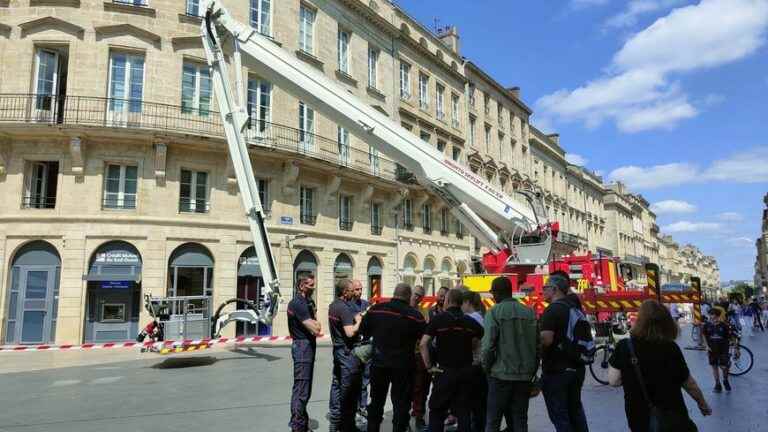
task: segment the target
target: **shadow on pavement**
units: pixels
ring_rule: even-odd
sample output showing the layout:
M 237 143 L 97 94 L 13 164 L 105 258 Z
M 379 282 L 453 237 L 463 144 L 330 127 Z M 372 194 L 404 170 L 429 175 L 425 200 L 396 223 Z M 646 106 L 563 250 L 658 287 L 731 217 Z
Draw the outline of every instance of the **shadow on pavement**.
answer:
M 254 348 L 249 347 L 247 348 L 235 348 L 229 351 L 229 352 L 242 355 L 248 357 L 263 359 L 269 362 L 277 361 L 283 359 L 283 357 L 265 354 L 254 349 Z M 238 360 L 244 357 L 228 357 L 226 358 L 220 359 L 220 361 L 233 360 Z
M 152 368 L 159 369 L 175 369 L 205 366 L 210 366 L 218 361 L 217 357 L 209 356 L 197 356 L 195 357 L 184 357 L 168 358 L 161 362 L 151 366 Z

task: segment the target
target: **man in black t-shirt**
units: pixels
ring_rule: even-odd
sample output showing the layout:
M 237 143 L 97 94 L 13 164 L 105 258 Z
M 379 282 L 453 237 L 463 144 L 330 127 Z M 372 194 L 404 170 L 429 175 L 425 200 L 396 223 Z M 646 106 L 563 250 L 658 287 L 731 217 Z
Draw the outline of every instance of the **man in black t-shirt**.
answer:
M 328 319 L 333 348 L 333 368 L 329 404 L 330 431 L 356 432 L 355 415 L 362 382 L 362 366 L 359 359 L 353 354 L 353 348 L 359 340 L 358 331 L 361 319 L 360 315 L 353 304 L 354 298 L 354 292 L 353 283 L 349 280 L 345 279 L 338 282 L 336 289 L 337 298 L 329 307 Z
M 292 346 L 293 372 L 294 378 L 291 401 L 291 417 L 289 426 L 293 432 L 307 432 L 309 428 L 309 418 L 307 410 L 307 404 L 311 396 L 316 348 L 316 338 L 321 332 L 321 326 L 316 319 L 316 308 L 312 298 L 315 287 L 315 278 L 310 275 L 303 278 L 299 281 L 297 291 L 287 307 L 289 333 L 292 338 Z
M 431 319 L 420 344 L 422 358 L 427 368 L 435 373 L 432 393 L 429 402 L 429 432 L 442 432 L 449 411 L 458 418 L 458 431 L 470 431 L 471 421 L 469 413 L 469 391 L 473 384 L 473 355 L 483 335 L 483 327 L 473 319 L 462 312 L 461 307 L 464 295 L 460 289 L 449 290 L 444 303 L 445 311 Z M 432 358 L 429 347 L 433 337 L 436 341 L 435 358 Z
M 718 393 L 722 392 L 723 385 L 727 391 L 731 391 L 731 386 L 728 378 L 729 374 L 730 360 L 730 349 L 731 329 L 721 308 L 716 307 L 710 310 L 710 319 L 704 326 L 703 332 L 706 347 L 708 351 L 709 363 L 711 365 L 715 382 L 714 392 Z M 720 373 L 722 369 L 723 383 L 721 386 Z
M 585 374 L 585 367 L 571 359 L 561 347 L 566 340 L 571 309 L 579 307 L 568 299 L 570 292 L 570 281 L 557 273 L 549 278 L 543 289 L 544 298 L 549 304 L 541 318 L 541 339 L 543 348 L 542 359 L 542 390 L 550 419 L 557 432 L 589 432 L 581 398 L 581 392 Z
M 408 304 L 411 294 L 411 287 L 405 283 L 401 283 L 396 286 L 391 301 L 372 306 L 362 320 L 359 333 L 365 338 L 372 338 L 373 353 L 371 361 L 370 388 L 371 401 L 368 407 L 368 432 L 379 432 L 383 416 L 386 399 L 391 384 L 391 397 L 393 408 L 393 432 L 406 432 L 409 427 L 409 415 L 408 411 L 412 397 L 414 362 L 414 347 L 424 331 L 424 319 L 420 312 Z

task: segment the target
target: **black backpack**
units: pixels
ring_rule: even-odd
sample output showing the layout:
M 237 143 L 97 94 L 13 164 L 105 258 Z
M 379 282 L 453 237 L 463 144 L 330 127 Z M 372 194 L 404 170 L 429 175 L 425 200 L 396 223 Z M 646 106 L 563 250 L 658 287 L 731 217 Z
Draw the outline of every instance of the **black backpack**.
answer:
M 569 317 L 564 337 L 559 346 L 560 350 L 565 353 L 568 359 L 579 365 L 589 365 L 594 362 L 595 352 L 595 344 L 593 336 L 592 326 L 583 311 L 565 301 L 560 300 L 552 304 L 560 304 L 568 309 L 569 313 Z

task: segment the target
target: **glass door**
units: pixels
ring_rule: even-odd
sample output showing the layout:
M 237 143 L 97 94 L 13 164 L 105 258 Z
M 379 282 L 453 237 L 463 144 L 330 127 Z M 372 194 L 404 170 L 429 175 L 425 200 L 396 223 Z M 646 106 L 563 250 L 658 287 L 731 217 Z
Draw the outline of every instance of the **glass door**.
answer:
M 125 126 L 129 123 L 134 124 L 140 124 L 142 108 L 144 68 L 144 57 L 140 55 L 134 55 L 122 53 L 112 53 L 110 58 L 109 101 L 109 118 L 113 126 Z
M 25 344 L 38 344 L 50 342 L 52 314 L 50 307 L 53 294 L 55 272 L 48 269 L 32 270 L 21 271 L 21 285 L 23 289 L 23 300 L 21 304 L 21 327 L 18 334 L 20 343 Z
M 36 52 L 35 61 L 35 73 L 34 82 L 35 87 L 34 114 L 33 118 L 38 121 L 45 122 L 51 121 L 56 118 L 56 111 L 57 101 L 55 100 L 58 93 L 59 79 L 59 54 L 55 51 L 38 48 Z

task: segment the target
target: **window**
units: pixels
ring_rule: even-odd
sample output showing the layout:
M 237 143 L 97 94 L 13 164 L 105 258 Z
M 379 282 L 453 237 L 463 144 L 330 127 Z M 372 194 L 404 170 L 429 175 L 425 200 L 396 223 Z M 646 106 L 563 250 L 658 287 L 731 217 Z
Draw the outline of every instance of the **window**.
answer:
M 429 204 L 424 204 L 422 210 L 422 222 L 423 232 L 426 234 L 431 234 L 432 228 L 432 223 L 431 225 L 432 220 L 431 207 Z
M 192 16 L 201 16 L 200 1 L 201 0 L 187 0 L 186 9 L 186 14 Z
M 469 121 L 469 145 L 471 146 L 475 146 L 476 120 L 473 116 L 470 116 Z
M 368 53 L 368 87 L 375 89 L 378 88 L 378 67 L 379 51 L 373 48 L 369 48 Z
M 348 75 L 350 74 L 349 51 L 350 37 L 350 33 L 343 30 L 339 30 L 338 35 L 338 67 L 340 71 Z
M 503 158 L 502 144 L 504 141 L 505 136 L 503 132 L 499 131 L 498 134 L 498 144 L 499 142 L 498 149 L 498 159 L 501 161 Z
M 250 0 L 250 25 L 262 34 L 268 36 L 271 34 L 271 17 L 270 12 L 272 0 Z
M 490 98 L 489 94 L 485 93 L 484 94 L 484 112 L 487 117 L 490 113 Z
M 454 146 L 452 149 L 452 159 L 457 162 L 459 162 L 461 157 L 461 148 Z
M 485 127 L 485 133 L 484 140 L 486 149 L 486 153 L 490 154 L 491 150 L 491 127 L 487 125 Z
M 441 234 L 444 235 L 448 235 L 449 231 L 449 209 L 447 208 L 442 208 L 441 211 Z
M 106 303 L 102 304 L 101 317 L 100 322 L 104 323 L 107 322 L 126 322 L 125 303 Z
M 184 62 L 183 66 L 182 83 L 182 96 L 181 107 L 182 113 L 187 114 L 193 113 L 204 117 L 209 115 L 210 109 L 212 91 L 210 73 L 208 66 L 189 62 Z
M 109 164 L 106 169 L 103 207 L 110 209 L 136 209 L 137 180 L 137 174 L 138 168 L 134 165 L 127 165 Z
M 313 225 L 315 224 L 315 218 L 313 210 L 313 205 L 314 189 L 303 186 L 300 189 L 300 221 L 302 224 Z
M 444 106 L 444 99 L 445 87 L 437 83 L 436 88 L 436 102 L 437 118 L 442 121 L 445 117 Z
M 462 239 L 464 236 L 464 229 L 462 224 L 457 219 L 456 221 L 456 236 L 458 239 Z
M 265 213 L 269 213 L 271 210 L 271 203 L 269 189 L 270 181 L 267 179 L 257 179 L 258 185 L 258 193 L 260 202 Z
M 413 231 L 412 208 L 412 201 L 409 199 L 405 199 L 403 203 L 403 224 L 404 228 L 408 231 Z
M 503 121 L 503 107 L 500 102 L 497 105 L 497 120 L 500 127 L 501 128 L 505 127 L 504 126 L 502 119 Z
M 369 163 L 371 167 L 371 171 L 372 175 L 378 176 L 380 173 L 380 159 L 379 155 L 378 150 L 371 146 L 369 146 Z
M 148 0 L 113 0 L 114 3 L 118 3 L 128 5 L 139 7 L 147 7 L 148 5 Z
M 22 208 L 51 209 L 55 208 L 56 201 L 59 167 L 59 161 L 34 161 L 28 163 L 26 168 L 27 172 L 27 178 L 25 182 L 25 192 L 22 198 Z
M 460 99 L 458 95 L 452 94 L 451 100 L 452 110 L 452 126 L 456 128 L 460 128 Z
M 39 48 L 36 52 L 35 87 L 36 98 L 35 105 L 35 109 L 48 112 L 55 109 L 56 103 L 54 99 L 59 93 L 59 77 L 61 64 L 58 51 Z
M 343 165 L 347 165 L 349 163 L 350 159 L 349 133 L 344 127 L 338 126 L 338 143 L 339 163 Z
M 181 170 L 180 189 L 180 212 L 205 213 L 209 211 L 208 194 L 207 181 L 209 175 L 205 172 L 199 172 L 187 170 Z
M 256 132 L 257 136 L 262 136 L 268 131 L 271 120 L 271 97 L 272 83 L 252 77 L 248 77 L 248 94 L 247 107 L 249 118 L 249 130 Z
M 437 144 L 437 148 L 440 153 L 444 153 L 445 151 L 446 146 L 446 142 L 441 140 L 438 140 Z
M 400 66 L 400 96 L 402 100 L 409 100 L 411 96 L 411 89 L 410 74 L 411 68 L 410 64 L 401 61 Z
M 428 87 L 429 77 L 421 72 L 419 75 L 419 95 L 420 107 L 425 110 L 429 108 L 429 89 Z
M 339 228 L 344 231 L 351 231 L 353 227 L 352 212 L 352 196 L 341 195 L 339 199 Z
M 312 10 L 301 4 L 300 11 L 300 18 L 299 49 L 309 54 L 314 54 L 314 49 L 313 41 L 314 31 L 315 11 Z
M 381 235 L 382 231 L 381 214 L 382 208 L 381 210 L 382 205 L 379 203 L 371 203 L 371 235 Z
M 308 107 L 304 102 L 299 102 L 299 139 L 300 151 L 306 152 L 310 152 L 314 151 L 314 110 Z
M 144 56 L 113 52 L 110 57 L 110 78 L 109 83 L 110 111 L 114 118 L 119 118 L 119 114 L 132 113 L 140 113 L 142 109 L 144 66 Z
M 476 105 L 476 99 L 475 95 L 476 91 L 475 85 L 471 82 L 468 87 L 469 98 L 469 102 L 470 106 L 474 108 Z
M 424 131 L 421 131 L 420 134 L 420 139 L 428 143 L 430 142 L 431 136 L 430 134 Z

